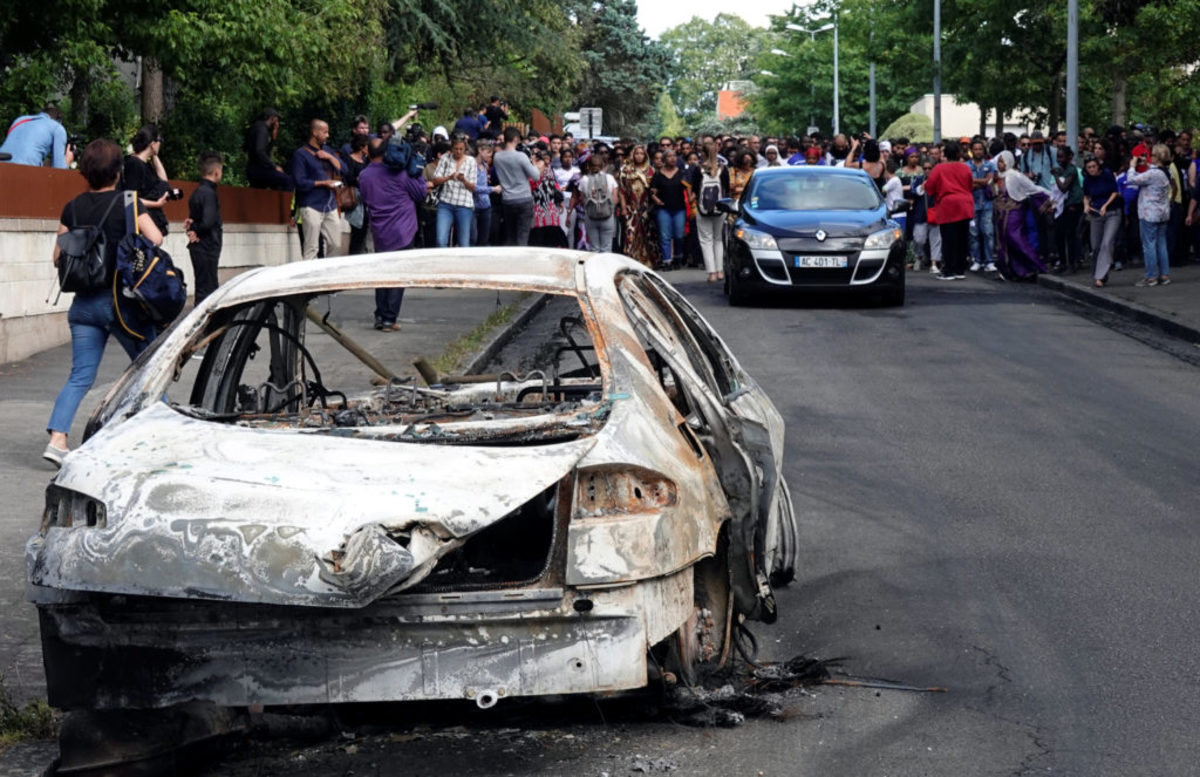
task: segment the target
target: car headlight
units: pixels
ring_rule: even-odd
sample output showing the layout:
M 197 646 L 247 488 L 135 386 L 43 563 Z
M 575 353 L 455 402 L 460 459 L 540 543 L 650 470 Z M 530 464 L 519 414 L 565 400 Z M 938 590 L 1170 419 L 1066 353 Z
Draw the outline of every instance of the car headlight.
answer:
M 738 228 L 735 233 L 736 237 L 741 240 L 752 250 L 778 250 L 778 246 L 774 237 L 768 234 L 744 228 Z
M 867 238 L 862 250 L 885 249 L 891 248 L 892 244 L 903 237 L 903 231 L 897 228 L 889 228 L 872 234 Z

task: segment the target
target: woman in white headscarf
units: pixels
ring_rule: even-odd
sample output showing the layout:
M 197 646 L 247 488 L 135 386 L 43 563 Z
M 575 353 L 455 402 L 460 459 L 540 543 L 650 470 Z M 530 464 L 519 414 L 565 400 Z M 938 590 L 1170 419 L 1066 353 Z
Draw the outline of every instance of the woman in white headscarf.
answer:
M 767 162 L 765 166 L 769 167 L 784 166 L 784 162 L 781 158 L 779 150 L 776 145 L 770 145 L 765 148 L 764 156 Z
M 994 217 L 996 221 L 996 264 L 1002 278 L 1009 280 L 1034 280 L 1037 275 L 1048 271 L 1028 237 L 1028 219 L 1033 218 L 1033 210 L 1042 208 L 1050 203 L 1051 192 L 1039 186 L 1017 170 L 1013 154 L 1006 150 L 996 157 L 998 176 L 995 184 Z

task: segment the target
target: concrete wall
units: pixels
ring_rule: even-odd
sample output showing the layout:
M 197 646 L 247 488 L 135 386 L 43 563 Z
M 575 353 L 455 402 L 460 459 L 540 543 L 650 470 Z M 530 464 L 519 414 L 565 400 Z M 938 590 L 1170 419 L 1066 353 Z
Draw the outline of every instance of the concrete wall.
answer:
M 83 179 L 75 172 L 0 163 L 0 363 L 21 360 L 37 352 L 68 342 L 70 335 L 65 316 L 73 295 L 64 293 L 56 303 L 57 277 L 51 258 L 62 206 L 85 188 Z M 222 186 L 219 191 L 224 221 L 224 244 L 220 262 L 220 276 L 222 280 L 254 267 L 279 264 L 300 258 L 297 230 L 287 224 L 289 194 Z M 191 265 L 181 224 L 186 216 L 186 200 L 171 203 L 165 210 L 172 227 L 163 246 L 186 276 L 190 288 L 194 288 Z M 189 194 L 195 182 L 173 182 Z
M 51 260 L 58 219 L 0 219 L 0 363 L 21 360 L 39 351 L 68 342 L 70 335 L 65 316 L 74 295 L 65 292 L 55 305 L 57 276 Z M 298 259 L 300 254 L 296 230 L 285 225 L 251 224 L 226 224 L 224 231 L 224 242 L 220 264 L 221 281 L 248 269 Z M 194 289 L 190 260 L 181 226 L 164 240 L 164 247 L 184 273 L 190 289 Z

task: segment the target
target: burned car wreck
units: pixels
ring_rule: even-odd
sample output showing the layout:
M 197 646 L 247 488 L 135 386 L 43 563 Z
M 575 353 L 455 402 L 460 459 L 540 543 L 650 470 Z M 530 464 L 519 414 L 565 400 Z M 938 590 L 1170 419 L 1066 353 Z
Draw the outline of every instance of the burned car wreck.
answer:
M 532 249 L 469 249 L 358 256 L 260 269 L 233 279 L 167 332 L 124 374 L 89 421 L 87 434 L 48 487 L 42 524 L 25 549 L 30 597 L 39 611 L 50 704 L 64 710 L 155 710 L 198 701 L 229 708 L 416 699 L 469 699 L 487 708 L 506 697 L 633 690 L 662 675 L 686 682 L 728 659 L 731 629 L 739 618 L 774 620 L 773 587 L 793 577 L 797 529 L 782 473 L 783 423 L 775 408 L 692 306 L 655 274 L 621 256 Z M 558 343 L 532 371 L 454 376 L 403 374 L 394 347 L 404 332 L 369 353 L 329 322 L 331 304 L 378 287 L 405 287 L 410 295 L 446 289 L 525 292 L 569 303 Z

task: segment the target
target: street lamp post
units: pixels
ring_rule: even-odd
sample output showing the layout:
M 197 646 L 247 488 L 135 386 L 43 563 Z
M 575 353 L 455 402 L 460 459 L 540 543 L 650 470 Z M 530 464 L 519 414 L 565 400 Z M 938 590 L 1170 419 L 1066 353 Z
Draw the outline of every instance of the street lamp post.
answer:
M 1077 148 L 1078 142 L 1078 65 L 1079 43 L 1078 31 L 1079 23 L 1078 0 L 1069 0 L 1068 7 L 1066 94 L 1066 104 L 1067 144 L 1077 153 L 1081 150 Z
M 839 134 L 838 57 L 838 34 L 836 20 L 815 29 L 809 29 L 793 23 L 786 24 L 785 29 L 810 35 L 810 42 L 815 42 L 816 34 L 827 31 L 832 30 L 834 34 L 833 79 L 833 135 Z M 811 106 L 815 103 L 815 86 L 810 80 L 810 127 L 815 124 Z M 772 53 L 779 53 L 774 49 Z
M 933 19 L 934 32 L 933 36 L 934 82 L 933 129 L 933 143 L 940 143 L 941 138 L 941 15 L 940 0 L 934 0 Z

